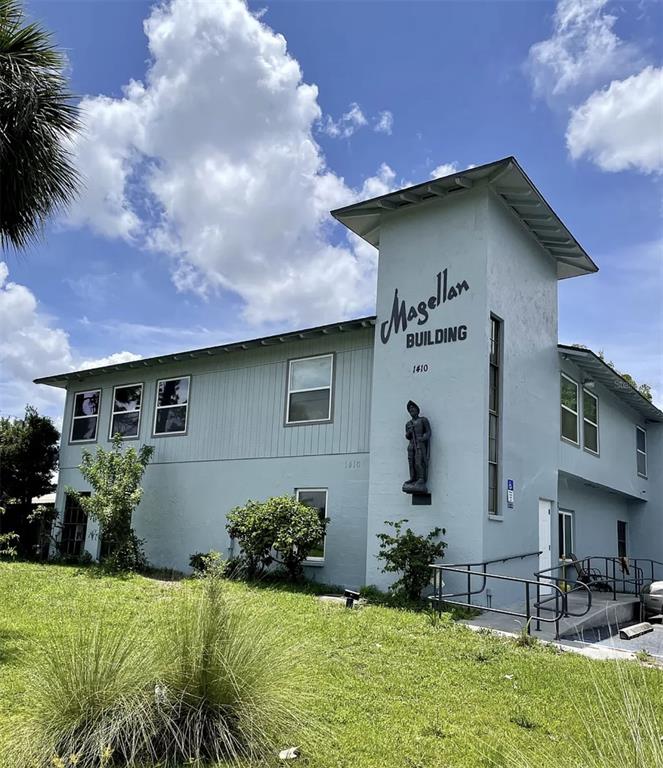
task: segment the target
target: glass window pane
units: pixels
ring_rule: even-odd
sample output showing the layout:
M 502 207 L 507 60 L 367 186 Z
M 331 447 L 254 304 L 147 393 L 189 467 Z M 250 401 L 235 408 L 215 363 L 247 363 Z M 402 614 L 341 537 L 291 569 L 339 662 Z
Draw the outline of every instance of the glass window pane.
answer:
M 99 398 L 99 391 L 91 391 L 87 392 L 77 393 L 75 399 L 74 416 L 89 416 L 98 414 Z
M 572 519 L 571 515 L 564 515 L 564 533 L 565 553 L 566 557 L 570 557 L 573 553 L 572 530 Z
M 578 404 L 577 385 L 564 377 L 561 377 L 561 403 L 563 404 L 575 412 L 578 410 Z
M 565 546 L 564 541 L 564 515 L 560 514 L 558 516 L 558 550 L 559 556 L 561 559 L 564 555 Z
M 577 416 L 563 408 L 561 410 L 561 414 L 562 436 L 574 442 L 578 442 L 578 427 Z
M 291 362 L 290 375 L 290 391 L 302 389 L 308 389 L 320 387 L 327 387 L 331 386 L 331 379 L 332 357 L 306 359 Z
M 646 433 L 640 429 L 636 429 L 637 449 L 641 451 L 646 452 Z
M 637 456 L 637 470 L 638 474 L 645 476 L 646 474 L 646 455 L 638 451 Z
M 303 503 L 319 510 L 324 517 L 326 505 L 326 493 L 322 491 L 299 490 L 298 493 L 298 499 Z
M 134 385 L 136 386 L 119 387 L 115 389 L 113 411 L 134 411 L 140 409 L 142 390 L 142 385 Z
M 121 413 L 114 415 L 112 423 L 111 436 L 113 436 L 119 433 L 123 437 L 132 437 L 137 436 L 139 423 L 139 411 L 132 411 L 134 412 Z
M 186 404 L 188 402 L 189 386 L 189 379 L 186 378 L 168 380 L 159 382 L 158 387 L 158 406 Z
M 585 447 L 594 452 L 598 452 L 598 432 L 597 427 L 585 421 L 584 424 L 584 441 Z
M 313 391 L 294 393 L 290 394 L 288 420 L 289 422 L 325 420 L 329 418 L 330 394 L 330 389 L 323 389 Z
M 326 516 L 326 493 L 323 491 L 313 491 L 304 489 L 297 492 L 297 497 L 299 501 L 318 510 L 319 515 L 321 520 L 324 520 Z M 325 542 L 324 537 L 317 542 L 308 555 L 309 558 L 316 558 L 320 559 L 324 558 Z
M 87 417 L 77 418 L 73 420 L 72 441 L 85 440 L 94 440 L 96 436 L 97 419 L 96 415 L 91 417 Z
M 583 392 L 583 416 L 593 422 L 598 424 L 598 418 L 597 399 L 589 393 Z
M 184 432 L 186 428 L 186 418 L 187 406 L 179 406 L 175 407 L 158 409 L 156 421 L 155 433 L 160 434 L 178 432 Z

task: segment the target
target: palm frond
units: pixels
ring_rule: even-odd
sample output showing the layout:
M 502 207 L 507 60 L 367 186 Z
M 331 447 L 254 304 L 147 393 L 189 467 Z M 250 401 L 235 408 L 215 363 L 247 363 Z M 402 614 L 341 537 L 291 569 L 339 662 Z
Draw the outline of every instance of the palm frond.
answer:
M 26 23 L 21 6 L 16 0 L 0 0 L 0 246 L 21 249 L 39 237 L 45 222 L 53 213 L 68 206 L 76 196 L 79 185 L 79 178 L 65 144 L 80 129 L 79 111 L 69 90 L 63 73 L 66 63 L 65 57 L 54 45 L 50 34 L 36 23 Z

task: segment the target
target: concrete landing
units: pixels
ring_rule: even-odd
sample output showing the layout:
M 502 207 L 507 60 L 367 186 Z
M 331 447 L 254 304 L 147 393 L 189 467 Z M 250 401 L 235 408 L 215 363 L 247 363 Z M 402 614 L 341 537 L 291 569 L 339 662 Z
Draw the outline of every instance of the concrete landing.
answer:
M 615 601 L 610 593 L 592 593 L 592 607 L 586 615 L 581 617 L 571 617 L 560 620 L 560 638 L 574 640 L 582 640 L 583 634 L 595 628 L 606 628 L 604 636 L 612 635 L 618 632 L 620 628 L 640 620 L 640 602 L 638 596 L 618 594 Z M 509 632 L 518 633 L 524 628 L 526 620 L 512 616 L 485 611 L 478 617 L 465 621 L 466 624 Z M 536 631 L 536 619 L 532 618 L 531 631 L 532 636 L 548 640 L 555 639 L 555 623 L 541 622 L 540 631 Z M 586 598 L 582 595 L 569 595 L 568 604 L 569 610 L 574 613 L 581 613 L 586 607 Z M 521 613 L 526 613 L 524 601 L 503 607 L 503 609 Z M 541 618 L 552 618 L 554 611 L 541 610 Z M 530 608 L 533 617 L 535 613 L 532 601 Z M 554 601 L 549 604 L 554 609 Z

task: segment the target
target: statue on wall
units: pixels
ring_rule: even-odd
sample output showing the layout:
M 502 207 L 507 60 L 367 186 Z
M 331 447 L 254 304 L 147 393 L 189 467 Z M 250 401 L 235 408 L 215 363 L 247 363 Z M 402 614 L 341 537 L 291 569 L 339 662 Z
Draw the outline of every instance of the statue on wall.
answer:
M 427 482 L 430 453 L 430 445 L 431 429 L 428 419 L 420 415 L 420 407 L 410 400 L 407 404 L 407 409 L 411 419 L 406 423 L 405 436 L 408 441 L 408 458 L 410 477 L 402 486 L 402 492 L 410 494 L 429 494 Z

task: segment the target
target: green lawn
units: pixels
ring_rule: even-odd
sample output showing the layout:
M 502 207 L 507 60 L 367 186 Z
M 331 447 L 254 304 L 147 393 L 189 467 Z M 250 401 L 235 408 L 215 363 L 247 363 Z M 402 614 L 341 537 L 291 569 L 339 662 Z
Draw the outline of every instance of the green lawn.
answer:
M 424 614 L 370 606 L 354 612 L 320 603 L 314 595 L 280 588 L 229 583 L 227 589 L 241 595 L 248 605 L 268 603 L 285 641 L 297 646 L 311 688 L 310 717 L 319 734 L 312 743 L 301 744 L 305 758 L 293 764 L 321 768 L 433 768 L 493 765 L 483 757 L 493 749 L 545 753 L 545 768 L 589 765 L 569 759 L 592 742 L 584 722 L 590 722 L 590 729 L 618 732 L 622 722 L 624 688 L 632 692 L 634 684 L 652 702 L 658 722 L 663 716 L 663 678 L 660 672 L 634 663 L 592 662 L 571 653 L 559 654 L 543 647 L 521 648 L 512 641 L 476 633 L 450 621 L 433 622 Z M 94 570 L 0 562 L 0 740 L 11 737 L 12 722 L 21 716 L 22 691 L 30 652 L 39 639 L 70 624 L 100 617 L 155 624 L 183 585 L 139 577 L 125 579 L 96 576 Z M 638 765 L 627 752 L 623 752 L 624 764 Z M 538 757 L 530 765 L 543 765 Z

